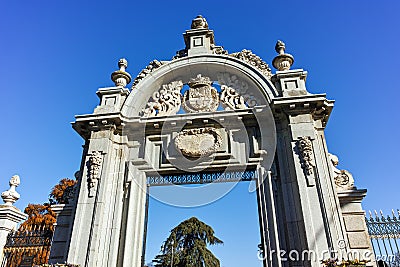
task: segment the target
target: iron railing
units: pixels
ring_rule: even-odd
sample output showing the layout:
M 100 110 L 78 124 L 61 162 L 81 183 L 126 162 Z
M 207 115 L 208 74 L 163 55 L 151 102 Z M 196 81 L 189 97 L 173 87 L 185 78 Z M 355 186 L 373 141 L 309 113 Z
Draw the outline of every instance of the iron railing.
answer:
M 47 263 L 49 257 L 52 240 L 53 232 L 51 229 L 44 227 L 36 227 L 30 229 L 20 230 L 9 233 L 4 248 L 4 258 L 1 267 L 24 267 Z
M 392 209 L 392 215 L 384 216 L 382 210 L 378 215 L 378 211 L 374 211 L 374 215 L 370 210 L 369 214 L 369 218 L 366 217 L 366 222 L 372 245 L 376 259 L 379 265 L 383 266 L 400 267 L 400 249 L 399 251 L 400 243 L 400 209 L 396 212 Z

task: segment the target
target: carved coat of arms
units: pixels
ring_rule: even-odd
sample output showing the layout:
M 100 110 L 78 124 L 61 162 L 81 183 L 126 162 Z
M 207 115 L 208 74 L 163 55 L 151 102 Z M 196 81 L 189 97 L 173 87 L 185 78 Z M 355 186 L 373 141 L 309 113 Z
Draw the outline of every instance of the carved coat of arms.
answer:
M 196 78 L 192 79 L 188 82 L 190 89 L 185 92 L 183 97 L 182 106 L 185 111 L 193 113 L 196 112 L 212 112 L 216 111 L 219 105 L 219 97 L 218 92 L 216 88 L 212 87 L 212 81 L 207 77 L 202 77 L 200 73 Z

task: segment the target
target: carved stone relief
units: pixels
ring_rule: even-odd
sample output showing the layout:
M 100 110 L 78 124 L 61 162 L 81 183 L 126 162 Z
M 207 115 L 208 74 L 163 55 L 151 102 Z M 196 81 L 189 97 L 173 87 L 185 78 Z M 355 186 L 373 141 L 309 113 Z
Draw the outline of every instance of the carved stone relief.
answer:
M 300 158 L 302 167 L 306 175 L 308 184 L 310 186 L 314 185 L 314 179 L 313 179 L 315 163 L 314 162 L 314 156 L 312 142 L 311 137 L 308 136 L 298 137 L 298 146 L 300 154 Z M 311 179 L 309 178 L 312 177 Z
M 149 74 L 156 69 L 163 65 L 163 62 L 161 62 L 157 60 L 152 60 L 147 67 L 140 72 L 134 80 L 132 86 L 133 87 L 134 87 L 143 79 Z
M 245 101 L 243 97 L 239 94 L 236 91 L 236 90 L 232 88 L 225 85 L 221 85 L 221 93 L 220 97 L 221 101 L 225 107 L 225 109 L 230 109 L 232 110 L 237 109 L 241 109 L 246 108 Z
M 330 153 L 329 152 L 329 157 L 331 162 L 331 166 L 333 170 L 334 174 L 334 181 L 337 187 L 344 190 L 350 190 L 355 188 L 354 184 L 354 180 L 352 174 L 346 170 L 341 170 L 337 168 L 339 161 L 337 156 Z
M 266 77 L 271 78 L 272 75 L 271 70 L 268 64 L 262 60 L 259 56 L 256 55 L 250 50 L 243 49 L 241 52 L 236 52 L 228 55 L 237 58 L 246 62 L 253 66 L 262 72 Z
M 211 154 L 215 152 L 221 147 L 222 143 L 222 139 L 221 135 L 219 131 L 215 129 L 210 127 L 205 128 L 187 129 L 181 131 L 175 139 L 175 145 L 178 150 L 182 152 L 183 155 L 191 157 L 197 157 L 206 156 Z
M 195 78 L 191 79 L 188 84 L 191 88 L 184 93 L 182 106 L 185 111 L 190 113 L 203 112 L 212 112 L 216 111 L 219 105 L 219 99 L 218 92 L 215 88 L 211 86 L 212 82 L 209 77 L 204 77 L 200 74 Z
M 236 92 L 242 96 L 245 102 L 248 107 L 253 107 L 257 105 L 258 105 L 257 98 L 250 92 L 248 84 L 240 80 L 236 75 L 232 75 L 229 73 L 220 73 L 217 75 L 218 83 L 222 86 L 227 86 L 235 89 Z
M 96 190 L 98 181 L 100 178 L 100 172 L 102 161 L 102 156 L 101 152 L 97 151 L 95 151 L 89 156 L 88 165 L 88 169 L 87 176 L 88 176 L 87 180 L 88 184 L 88 196 L 90 197 L 94 197 L 95 195 Z
M 145 109 L 143 109 L 142 114 L 143 116 L 147 117 L 160 116 L 164 116 L 176 114 L 179 110 L 181 105 L 181 94 L 180 92 L 183 86 L 182 81 L 174 81 L 170 83 L 162 86 L 158 91 L 154 92 L 152 97 L 146 105 Z

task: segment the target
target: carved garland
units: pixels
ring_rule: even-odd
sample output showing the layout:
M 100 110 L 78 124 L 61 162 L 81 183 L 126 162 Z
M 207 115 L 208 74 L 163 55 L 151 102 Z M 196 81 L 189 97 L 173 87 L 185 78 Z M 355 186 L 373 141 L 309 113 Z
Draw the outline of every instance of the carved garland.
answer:
M 313 170 L 315 166 L 314 161 L 314 155 L 312 147 L 312 142 L 310 136 L 305 136 L 307 137 L 299 137 L 298 141 L 298 145 L 300 153 L 302 166 L 307 176 L 309 176 L 313 174 Z
M 100 178 L 100 172 L 102 161 L 102 156 L 101 152 L 97 151 L 92 152 L 92 153 L 89 158 L 88 165 L 88 180 L 87 178 L 88 185 L 89 197 L 93 197 L 95 194 L 96 189 L 98 181 Z

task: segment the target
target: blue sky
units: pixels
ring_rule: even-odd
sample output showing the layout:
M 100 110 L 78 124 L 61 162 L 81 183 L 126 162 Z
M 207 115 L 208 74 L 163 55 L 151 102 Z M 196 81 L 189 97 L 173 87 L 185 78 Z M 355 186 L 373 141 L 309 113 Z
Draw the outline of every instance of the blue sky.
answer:
M 400 6 L 398 1 L 162 1 L 40 1 L 0 1 L 0 90 L 2 97 L 0 108 L 2 116 L 0 142 L 0 191 L 6 190 L 9 178 L 16 173 L 21 176 L 21 185 L 18 189 L 22 197 L 15 205 L 22 209 L 30 202 L 45 202 L 50 188 L 62 177 L 71 177 L 79 167 L 83 141 L 70 127 L 75 114 L 91 113 L 99 101 L 95 93 L 98 87 L 111 86 L 110 73 L 116 70 L 118 58 L 125 57 L 129 62 L 128 71 L 134 76 L 153 59 L 168 60 L 184 45 L 181 34 L 190 27 L 191 20 L 198 14 L 204 15 L 215 34 L 216 42 L 231 52 L 250 49 L 270 64 L 275 54 L 274 48 L 276 40 L 281 39 L 295 59 L 294 68 L 302 68 L 308 71 L 307 88 L 311 93 L 327 93 L 327 98 L 337 100 L 325 133 L 329 150 L 340 157 L 339 167 L 351 171 L 358 187 L 369 189 L 363 205 L 365 209 L 382 209 L 386 212 L 399 208 L 399 124 L 400 105 L 399 100 L 400 23 L 398 13 Z M 170 229 L 182 220 L 195 215 L 214 227 L 218 236 L 225 241 L 225 245 L 215 249 L 224 266 L 242 266 L 241 261 L 257 266 L 255 254 L 258 237 L 257 213 L 254 195 L 246 194 L 247 185 L 240 185 L 229 195 L 216 204 L 193 210 L 171 208 L 155 201 L 150 202 L 149 253 L 157 250 Z M 232 241 L 230 233 L 246 226 L 248 240 L 240 246 L 237 239 Z M 243 252 L 242 246 L 255 251 Z

